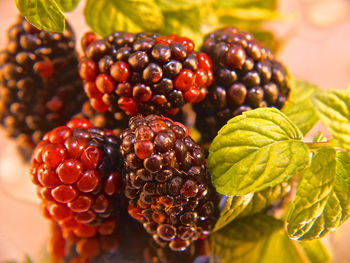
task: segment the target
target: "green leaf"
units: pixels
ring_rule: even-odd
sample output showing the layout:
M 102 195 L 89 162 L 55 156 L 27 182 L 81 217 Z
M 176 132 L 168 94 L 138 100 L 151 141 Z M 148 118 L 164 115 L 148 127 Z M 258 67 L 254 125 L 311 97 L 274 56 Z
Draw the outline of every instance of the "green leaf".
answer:
M 262 191 L 241 196 L 224 197 L 224 201 L 226 200 L 225 206 L 222 210 L 214 228 L 214 232 L 222 228 L 231 222 L 232 220 L 259 212 L 270 205 L 274 202 L 280 199 L 290 190 L 290 185 L 285 182 L 272 188 L 270 187 Z
M 315 96 L 313 102 L 319 116 L 322 122 L 326 127 L 327 129 L 338 142 L 341 146 L 347 149 L 350 149 L 350 90 L 328 90 L 320 93 Z
M 300 242 L 300 244 L 308 257 L 311 263 L 326 263 L 330 261 L 330 257 L 329 253 L 324 245 L 323 245 L 321 240 L 316 239 L 310 241 Z
M 336 153 L 336 181 L 334 187 L 334 191 L 339 201 L 341 208 L 341 219 L 340 224 L 344 223 L 348 219 L 350 215 L 350 159 L 349 154 L 341 151 Z
M 125 0 L 121 1 L 115 0 L 87 0 L 84 12 L 85 19 L 87 23 L 92 29 L 95 32 L 103 36 L 105 36 L 115 31 L 139 32 L 140 31 L 156 31 L 162 28 L 163 24 L 163 16 L 161 11 L 154 0 Z
M 155 0 L 158 6 L 164 11 L 169 11 L 187 10 L 193 9 L 191 10 L 194 11 L 194 7 L 198 7 L 204 4 L 211 3 L 215 0 Z
M 225 7 L 227 8 L 222 8 L 217 10 L 216 13 L 218 17 L 226 19 L 235 19 L 251 21 L 258 21 L 263 22 L 269 20 L 283 20 L 284 16 L 279 12 L 275 10 L 263 9 L 257 8 L 251 7 L 253 8 L 235 8 Z
M 165 35 L 174 34 L 174 32 L 179 35 L 185 36 L 191 38 L 195 43 L 197 47 L 202 44 L 203 38 L 203 28 L 206 28 L 209 24 L 213 24 L 217 25 L 216 17 L 211 4 L 206 1 L 202 1 L 204 2 L 200 5 L 197 4 L 201 1 L 194 1 L 197 5 L 190 8 L 187 7 L 183 9 L 173 10 L 163 10 L 164 21 L 162 29 L 159 32 L 160 34 Z M 209 28 L 213 28 L 210 25 Z
M 215 3 L 216 7 L 220 8 L 231 7 L 249 8 L 252 7 L 264 9 L 271 9 L 269 10 L 277 9 L 278 4 L 277 2 L 279 1 L 275 0 L 267 0 L 263 1 L 259 0 L 245 0 L 233 1 L 221 0 L 217 0 Z
M 64 32 L 65 26 L 65 18 L 58 5 L 55 0 L 15 0 L 16 5 L 21 15 L 25 17 L 27 21 L 39 29 L 43 29 L 49 31 Z
M 297 80 L 291 93 L 291 97 L 285 106 L 283 107 L 282 112 L 286 114 L 297 126 L 303 133 L 305 135 L 310 131 L 319 120 L 319 118 L 316 112 L 315 108 L 312 103 L 312 99 L 317 93 L 321 91 L 317 86 L 304 81 Z
M 283 222 L 263 214 L 256 215 L 236 220 L 226 227 L 216 232 L 211 234 L 211 247 L 214 255 L 220 263 L 278 263 L 282 262 L 287 263 L 309 263 L 307 257 L 298 243 L 288 238 L 283 231 Z
M 257 192 L 269 187 L 273 187 L 283 182 L 287 181 L 292 177 L 302 171 L 309 164 L 309 150 L 305 143 L 301 141 L 302 135 L 298 128 L 282 113 L 274 108 L 261 108 L 249 111 L 230 120 L 220 131 L 210 146 L 209 153 L 208 163 L 213 183 L 219 193 L 229 196 L 240 195 L 245 195 L 252 192 Z
M 71 11 L 76 7 L 80 0 L 56 0 L 57 3 L 62 11 L 67 12 Z
M 287 220 L 287 232 L 291 238 L 301 240 L 308 240 L 321 237 L 333 230 L 338 226 L 341 218 L 341 207 L 337 197 L 333 190 L 334 182 L 335 184 L 336 164 L 335 156 L 336 152 L 334 148 L 324 147 L 317 150 L 312 159 L 311 165 L 308 169 L 304 171 L 298 184 L 295 198 L 291 205 Z

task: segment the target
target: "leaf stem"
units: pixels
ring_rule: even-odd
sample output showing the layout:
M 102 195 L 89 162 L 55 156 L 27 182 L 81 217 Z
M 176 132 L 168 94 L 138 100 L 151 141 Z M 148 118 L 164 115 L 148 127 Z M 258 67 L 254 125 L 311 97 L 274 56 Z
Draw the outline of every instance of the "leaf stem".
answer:
M 340 147 L 339 146 L 333 138 L 332 138 L 327 141 L 317 142 L 305 142 L 305 143 L 309 148 L 312 152 L 312 150 L 316 150 L 322 147 L 328 146 L 333 148 L 338 151 L 345 151 L 347 150 Z
M 326 141 L 327 142 L 305 142 L 306 144 L 309 148 L 310 149 L 317 149 L 321 147 L 328 146 L 333 146 L 330 142 Z

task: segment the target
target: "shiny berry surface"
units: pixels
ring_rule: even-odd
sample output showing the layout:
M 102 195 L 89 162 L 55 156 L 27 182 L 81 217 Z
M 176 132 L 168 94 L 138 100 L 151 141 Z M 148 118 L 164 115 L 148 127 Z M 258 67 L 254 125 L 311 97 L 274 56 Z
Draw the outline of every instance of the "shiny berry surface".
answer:
M 57 222 L 64 231 L 71 231 L 77 238 L 88 238 L 104 233 L 108 235 L 114 231 L 106 224 L 100 233 L 98 231 L 98 227 L 105 222 L 113 222 L 114 218 L 119 213 L 115 206 L 119 203 L 118 196 L 122 188 L 121 165 L 121 157 L 119 153 L 120 142 L 119 137 L 114 136 L 112 132 L 93 127 L 88 120 L 82 118 L 70 120 L 66 126 L 61 126 L 47 133 L 34 152 L 32 159 L 32 168 L 31 172 L 32 180 L 37 186 L 45 213 L 48 217 Z
M 210 87 L 206 89 L 206 96 L 198 95 L 198 99 L 192 99 L 196 102 L 193 106 L 196 116 L 195 126 L 202 136 L 202 143 L 210 143 L 214 138 L 222 126 L 226 124 L 228 120 L 248 110 L 260 107 L 274 107 L 281 109 L 286 101 L 288 100 L 291 89 L 291 83 L 288 77 L 286 69 L 280 62 L 278 62 L 270 50 L 256 40 L 249 34 L 232 27 L 228 27 L 213 31 L 207 35 L 204 39 L 201 51 L 205 56 L 198 54 L 197 57 L 198 65 L 204 68 L 212 62 L 212 74 L 207 74 Z M 195 79 L 196 83 L 200 83 L 205 82 L 205 76 L 198 72 Z M 195 66 L 195 60 L 193 59 L 188 61 L 188 68 Z M 191 99 L 197 95 L 192 95 Z
M 82 39 L 83 46 L 87 46 L 85 50 L 85 54 L 80 63 L 80 74 L 84 82 L 84 89 L 90 100 L 92 107 L 99 112 L 109 112 L 114 113 L 121 110 L 131 117 L 140 114 L 146 115 L 153 113 L 165 116 L 180 116 L 180 109 L 187 103 L 198 103 L 204 99 L 207 94 L 206 90 L 213 80 L 212 64 L 211 60 L 206 54 L 195 52 L 193 40 L 175 35 L 164 36 L 144 33 L 135 34 L 122 32 L 115 32 L 107 37 L 90 42 L 93 37 L 88 34 Z
M 0 81 L 1 89 L 0 112 L 0 124 L 10 138 L 16 139 L 17 149 L 24 161 L 29 161 L 34 148 L 41 140 L 43 135 L 56 127 L 63 125 L 71 118 L 80 111 L 85 97 L 79 75 L 78 56 L 76 52 L 74 33 L 68 21 L 64 22 L 66 26 L 64 32 L 60 33 L 36 29 L 24 17 L 19 16 L 14 25 L 9 28 L 8 41 L 1 52 L 0 59 Z M 87 78 L 95 77 L 93 63 L 82 62 L 81 74 Z M 55 162 L 60 157 L 56 156 L 46 160 L 46 162 Z M 52 147 L 50 156 L 54 156 Z M 61 143 L 59 140 L 52 143 Z
M 130 119 L 128 128 L 121 135 L 122 140 L 120 149 L 125 162 L 125 184 L 124 193 L 129 202 L 128 212 L 131 217 L 141 222 L 148 233 L 152 234 L 154 241 L 175 251 L 184 251 L 195 240 L 204 233 L 203 229 L 198 227 L 204 219 L 210 222 L 215 222 L 214 209 L 206 209 L 214 206 L 216 200 L 215 191 L 210 182 L 203 151 L 189 136 L 189 131 L 183 124 L 173 121 L 169 118 L 155 115 L 149 115 L 145 118 L 140 115 Z M 198 213 L 206 215 L 199 217 Z

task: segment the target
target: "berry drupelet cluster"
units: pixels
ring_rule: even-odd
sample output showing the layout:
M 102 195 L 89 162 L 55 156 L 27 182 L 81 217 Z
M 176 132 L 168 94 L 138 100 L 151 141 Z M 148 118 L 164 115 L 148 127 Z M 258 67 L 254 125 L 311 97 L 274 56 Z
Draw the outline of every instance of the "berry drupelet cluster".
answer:
M 42 201 L 43 211 L 48 218 L 59 224 L 66 239 L 74 243 L 89 243 L 96 244 L 96 238 L 107 238 L 115 232 L 118 224 L 118 213 L 121 204 L 120 193 L 122 185 L 121 171 L 120 142 L 119 138 L 107 131 L 92 127 L 90 122 L 85 119 L 73 119 L 65 126 L 58 127 L 47 133 L 33 152 L 32 161 L 31 179 L 38 188 L 38 194 Z
M 78 60 L 75 49 L 75 36 L 70 26 L 67 22 L 66 29 L 62 34 L 36 29 L 23 18 L 19 18 L 17 22 L 8 30 L 8 41 L 7 48 L 0 53 L 0 122 L 10 137 L 17 138 L 19 149 L 26 159 L 30 159 L 31 154 L 35 146 L 41 139 L 44 133 L 60 125 L 64 124 L 75 114 L 79 111 L 85 96 L 81 89 L 82 85 L 78 73 Z
M 275 59 L 271 51 L 255 40 L 251 34 L 239 31 L 236 28 L 230 27 L 222 29 L 216 30 L 205 37 L 201 51 L 207 54 L 211 59 L 213 63 L 214 82 L 208 89 L 208 94 L 205 100 L 198 104 L 194 105 L 194 109 L 197 115 L 196 122 L 196 127 L 201 134 L 203 142 L 211 142 L 221 127 L 226 124 L 229 119 L 240 114 L 245 111 L 260 107 L 274 107 L 281 109 L 288 98 L 290 93 L 291 87 L 285 67 Z
M 136 34 L 121 32 L 116 32 L 100 40 L 93 33 L 87 33 L 82 40 L 82 44 L 85 55 L 80 62 L 80 75 L 84 81 L 84 89 L 90 100 L 92 107 L 100 112 L 109 111 L 113 113 L 123 111 L 132 116 L 140 113 L 144 115 L 153 114 L 160 114 L 166 116 L 175 116 L 186 102 L 197 103 L 205 98 L 208 86 L 212 83 L 213 77 L 211 69 L 211 61 L 206 54 L 194 52 L 194 43 L 187 38 L 179 37 L 175 35 L 164 37 L 154 34 L 141 33 Z
M 125 195 L 129 201 L 128 211 L 131 216 L 143 223 L 144 227 L 161 247 L 169 246 L 173 251 L 183 251 L 195 240 L 202 238 L 209 234 L 213 226 L 214 220 L 214 213 L 215 191 L 211 184 L 207 168 L 204 152 L 191 138 L 186 127 L 167 118 L 154 115 L 150 115 L 146 117 L 137 116 L 130 119 L 129 128 L 122 133 L 121 151 L 125 164 Z

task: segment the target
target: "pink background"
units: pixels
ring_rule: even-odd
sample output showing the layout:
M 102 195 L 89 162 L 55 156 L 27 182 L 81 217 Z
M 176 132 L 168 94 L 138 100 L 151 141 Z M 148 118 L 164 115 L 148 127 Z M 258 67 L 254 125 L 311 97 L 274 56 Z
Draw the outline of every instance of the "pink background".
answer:
M 279 59 L 288 67 L 294 77 L 315 83 L 326 89 L 330 88 L 345 89 L 350 81 L 350 0 L 282 0 L 280 6 L 281 11 L 290 13 L 291 21 L 272 24 L 278 35 L 288 37 L 288 41 L 279 55 Z M 48 236 L 48 222 L 41 216 L 34 188 L 29 181 L 28 173 L 29 167 L 24 166 L 17 157 L 13 143 L 7 140 L 4 133 L 0 130 L 0 261 L 7 259 L 21 259 L 24 253 L 34 255 L 35 263 L 43 261 L 39 256 L 45 247 L 45 242 Z M 327 243 L 333 252 L 333 262 L 341 263 L 350 262 L 349 242 L 350 232 L 350 221 L 328 238 Z M 6 30 L 14 21 L 17 13 L 14 1 L 0 0 L 0 8 L 1 12 L 0 21 L 0 48 L 4 47 L 7 41 Z M 82 2 L 75 11 L 66 15 L 77 32 L 77 40 L 88 29 L 82 16 Z

